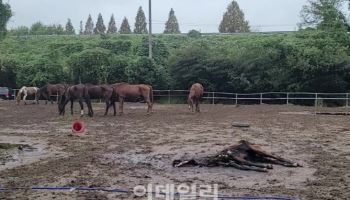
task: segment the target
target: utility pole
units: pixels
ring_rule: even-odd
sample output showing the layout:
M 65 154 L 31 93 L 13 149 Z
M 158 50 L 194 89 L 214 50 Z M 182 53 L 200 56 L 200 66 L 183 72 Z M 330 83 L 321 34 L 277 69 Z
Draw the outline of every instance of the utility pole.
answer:
M 153 59 L 151 58 L 153 57 L 152 53 L 153 55 L 152 48 L 152 4 L 151 0 L 149 0 L 149 58 Z

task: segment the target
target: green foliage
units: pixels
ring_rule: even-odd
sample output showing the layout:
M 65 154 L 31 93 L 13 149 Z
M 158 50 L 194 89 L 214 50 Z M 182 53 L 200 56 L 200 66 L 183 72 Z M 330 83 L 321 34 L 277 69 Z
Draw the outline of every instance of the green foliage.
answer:
M 21 26 L 14 29 L 12 29 L 9 31 L 9 35 L 14 36 L 25 36 L 29 35 L 30 31 L 28 27 L 24 26 Z
M 101 14 L 102 13 L 99 13 L 97 23 L 96 21 L 96 26 L 94 30 L 94 34 L 104 34 L 106 32 L 106 28 L 104 24 L 103 18 Z
M 201 37 L 201 33 L 199 31 L 195 30 L 190 30 L 187 35 L 188 37 L 195 38 L 200 38 Z
M 153 39 L 152 42 L 153 59 L 159 64 L 164 65 L 167 61 L 169 54 L 169 52 L 165 44 L 162 40 L 158 39 Z M 136 52 L 138 56 L 148 56 L 149 52 L 149 45 L 148 38 L 144 36 L 139 46 L 136 47 Z
M 88 49 L 78 53 L 72 55 L 68 61 L 72 71 L 72 80 L 76 83 L 83 82 L 81 83 L 86 83 L 99 84 L 107 82 L 107 68 L 110 64 L 109 60 L 112 53 L 106 49 L 96 48 L 94 49 Z
M 234 0 L 233 0 L 231 4 L 229 4 L 229 5 L 226 12 L 224 13 L 223 18 L 220 24 L 219 28 L 219 32 L 222 33 L 233 33 L 246 32 L 250 32 L 250 28 L 248 23 L 245 19 L 243 11 L 240 9 L 238 3 Z
M 61 25 L 45 25 L 40 22 L 37 22 L 33 24 L 30 29 L 29 32 L 30 35 L 63 35 L 66 33 Z
M 7 57 L 0 57 L 0 85 L 2 86 L 6 86 L 12 88 L 16 88 L 16 70 L 18 66 L 18 63 L 14 60 Z
M 138 10 L 137 15 L 135 20 L 135 24 L 134 33 L 139 34 L 146 34 L 148 33 L 146 19 L 144 11 L 143 12 L 141 5 Z
M 113 34 L 117 33 L 117 28 L 115 20 L 113 13 L 110 19 L 110 21 L 108 27 L 107 33 L 109 34 Z
M 165 27 L 164 33 L 167 34 L 177 34 L 181 33 L 180 31 L 178 22 L 176 17 L 175 14 L 174 9 L 173 11 L 172 7 L 169 13 L 168 21 L 166 22 Z
M 271 34 L 225 35 L 205 37 L 186 37 L 178 35 L 155 35 L 153 41 L 154 60 L 148 59 L 148 38 L 143 36 L 116 35 L 83 37 L 60 36 L 8 37 L 1 42 L 0 63 L 1 68 L 0 83 L 19 87 L 23 85 L 35 85 L 40 86 L 46 83 L 79 83 L 79 76 L 82 83 L 111 83 L 123 81 L 152 84 L 156 89 L 187 89 L 193 82 L 201 82 L 208 91 L 247 92 L 280 91 L 325 92 L 348 92 L 350 88 L 350 37 L 346 32 L 340 31 L 304 30 L 296 33 L 286 34 Z
M 128 82 L 137 84 L 140 83 L 144 83 L 152 85 L 157 88 L 163 89 L 168 87 L 165 79 L 166 77 L 164 76 L 165 70 L 163 67 L 159 66 L 151 59 L 147 57 L 139 57 L 139 58 L 135 60 L 129 64 L 125 70 L 126 75 L 128 78 Z
M 110 50 L 113 53 L 119 55 L 127 55 L 131 53 L 131 45 L 132 45 L 130 41 L 118 40 L 103 40 L 99 43 L 99 47 Z
M 66 32 L 66 34 L 70 35 L 74 35 L 75 33 L 75 31 L 71 21 L 71 19 L 68 19 L 65 30 Z
M 79 35 L 83 35 L 84 34 L 83 27 L 83 23 L 84 22 L 80 21 L 79 34 Z
M 350 28 L 346 20 L 345 14 L 340 10 L 345 0 L 309 0 L 309 5 L 305 5 L 301 11 L 302 21 L 301 26 L 313 26 L 323 30 L 331 30 L 340 31 L 349 30 Z
M 87 21 L 85 25 L 85 29 L 84 34 L 87 35 L 92 35 L 94 32 L 93 33 L 94 29 L 94 23 L 90 14 L 89 15 Z
M 130 34 L 131 32 L 130 26 L 128 21 L 126 17 L 124 17 L 123 21 L 120 28 L 120 33 L 123 34 Z
M 6 25 L 8 21 L 12 16 L 12 12 L 9 4 L 5 3 L 4 4 L 2 0 L 0 0 L 0 40 L 4 38 L 6 34 L 7 30 L 6 29 Z

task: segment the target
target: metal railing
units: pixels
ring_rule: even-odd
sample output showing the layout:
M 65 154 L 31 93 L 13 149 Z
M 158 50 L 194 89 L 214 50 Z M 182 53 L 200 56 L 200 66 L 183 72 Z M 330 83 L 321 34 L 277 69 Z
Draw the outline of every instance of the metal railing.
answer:
M 242 104 L 256 104 L 273 103 L 277 101 L 277 103 L 282 104 L 290 105 L 291 103 L 295 104 L 296 101 L 301 101 L 305 104 L 306 100 L 308 105 L 312 104 L 316 107 L 322 105 L 322 101 L 336 102 L 341 105 L 346 107 L 350 107 L 350 93 L 320 93 L 298 92 L 275 92 L 253 93 L 240 93 L 218 92 L 204 92 L 203 99 L 205 103 L 215 104 L 220 103 L 231 104 L 235 105 Z M 154 96 L 155 100 L 170 104 L 175 103 L 185 103 L 189 92 L 188 90 L 154 90 Z M 15 99 L 19 89 L 14 89 L 14 95 L 13 99 Z M 58 99 L 58 95 L 52 95 L 53 98 L 54 96 L 57 102 Z M 103 102 L 100 99 L 99 102 Z

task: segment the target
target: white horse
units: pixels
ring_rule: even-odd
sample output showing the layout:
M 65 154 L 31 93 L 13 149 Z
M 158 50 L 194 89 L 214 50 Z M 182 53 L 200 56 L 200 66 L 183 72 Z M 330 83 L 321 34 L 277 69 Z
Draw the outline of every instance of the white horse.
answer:
M 39 88 L 35 87 L 28 87 L 24 86 L 19 90 L 16 100 L 17 100 L 17 104 L 19 104 L 21 100 L 22 94 L 24 95 L 23 98 L 23 100 L 26 106 L 26 99 L 29 94 L 29 96 L 33 96 L 35 97 L 35 101 L 38 105 L 39 103 Z

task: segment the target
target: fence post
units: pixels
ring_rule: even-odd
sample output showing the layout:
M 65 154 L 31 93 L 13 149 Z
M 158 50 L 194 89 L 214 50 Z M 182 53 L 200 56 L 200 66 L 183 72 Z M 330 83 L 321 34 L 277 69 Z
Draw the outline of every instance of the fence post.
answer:
M 235 103 L 236 107 L 238 103 L 238 95 L 239 94 L 235 93 Z
M 214 106 L 215 102 L 215 92 L 213 92 L 213 96 L 212 97 L 213 101 L 212 103 Z
M 289 93 L 287 93 L 287 106 L 289 106 Z
M 317 106 L 318 100 L 318 93 L 315 93 L 315 106 L 317 109 L 318 104 Z
M 17 97 L 16 92 L 17 90 L 14 89 L 13 92 L 14 90 L 14 100 L 16 100 L 16 95 Z
M 260 104 L 264 103 L 263 102 L 263 95 L 264 94 L 260 93 Z
M 172 104 L 171 103 L 170 90 L 168 90 L 168 104 Z
M 56 97 L 56 102 L 58 102 L 58 95 L 59 97 L 58 92 L 57 90 Z
M 346 107 L 349 107 L 349 93 L 347 93 L 346 96 Z

